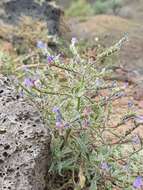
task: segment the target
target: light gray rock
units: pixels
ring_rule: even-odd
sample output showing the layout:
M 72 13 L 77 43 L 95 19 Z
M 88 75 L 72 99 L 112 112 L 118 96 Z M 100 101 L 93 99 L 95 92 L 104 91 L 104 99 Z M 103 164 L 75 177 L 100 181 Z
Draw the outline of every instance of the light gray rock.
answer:
M 132 8 L 128 6 L 125 6 L 123 7 L 119 10 L 118 15 L 124 18 L 132 19 L 133 15 L 133 13 L 131 12 L 133 12 Z
M 50 162 L 50 134 L 49 129 L 45 127 L 43 123 L 39 113 L 35 107 L 27 102 L 22 98 L 18 96 L 15 89 L 10 80 L 5 77 L 0 76 L 0 190 L 44 190 L 46 187 L 46 176 Z

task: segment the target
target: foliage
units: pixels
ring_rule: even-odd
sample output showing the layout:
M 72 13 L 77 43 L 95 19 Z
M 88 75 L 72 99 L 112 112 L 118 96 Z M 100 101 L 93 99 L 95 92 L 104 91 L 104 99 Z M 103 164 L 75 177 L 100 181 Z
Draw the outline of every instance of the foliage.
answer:
M 18 89 L 20 96 L 26 97 L 32 101 L 41 112 L 45 124 L 50 127 L 52 138 L 51 147 L 52 157 L 52 161 L 48 176 L 49 189 L 67 190 L 69 188 L 76 190 L 109 190 L 115 188 L 131 190 L 135 186 L 141 186 L 142 181 L 141 177 L 143 169 L 142 159 L 142 139 L 138 136 L 133 136 L 132 133 L 142 122 L 142 118 L 137 117 L 135 113 L 130 108 L 120 123 L 113 127 L 109 125 L 110 115 L 112 108 L 112 104 L 115 99 L 119 99 L 124 95 L 123 90 L 115 82 L 111 83 L 107 83 L 104 79 L 106 75 L 111 74 L 104 65 L 100 70 L 97 66 L 100 61 L 119 50 L 121 46 L 127 37 L 124 37 L 113 46 L 98 54 L 95 61 L 87 58 L 82 58 L 78 50 L 77 40 L 73 38 L 69 48 L 71 56 L 65 59 L 59 54 L 55 56 L 44 41 L 37 41 L 37 49 L 31 54 L 19 58 L 21 60 L 21 65 L 15 62 L 12 73 L 17 76 L 19 82 Z M 129 121 L 133 121 L 133 127 L 124 134 L 118 134 L 114 129 Z M 9 62 L 11 65 L 12 61 L 6 54 L 0 54 L 0 60 Z M 105 96 L 101 96 L 99 92 L 106 88 L 109 93 Z M 27 65 L 23 64 L 28 59 L 30 60 Z
M 67 15 L 70 16 L 76 16 L 74 17 L 79 16 L 88 16 L 93 15 L 93 12 L 92 7 L 88 2 L 87 4 L 86 0 L 76 0 L 78 1 L 73 1 L 70 6 L 68 10 L 66 12 Z
M 122 0 L 97 0 L 92 4 L 89 3 L 85 0 L 78 0 L 76 1 L 72 1 L 71 5 L 67 11 L 66 10 L 67 14 L 67 15 L 72 16 L 88 16 L 96 14 L 102 14 L 107 13 L 112 11 L 115 14 L 117 14 L 117 11 L 120 6 L 121 8 L 122 2 Z
M 118 7 L 119 8 L 121 5 L 122 1 L 120 0 L 107 0 L 109 1 L 105 0 L 97 0 L 94 4 L 94 13 L 97 14 L 102 14 L 108 12 L 110 10 L 112 10 L 115 15 Z

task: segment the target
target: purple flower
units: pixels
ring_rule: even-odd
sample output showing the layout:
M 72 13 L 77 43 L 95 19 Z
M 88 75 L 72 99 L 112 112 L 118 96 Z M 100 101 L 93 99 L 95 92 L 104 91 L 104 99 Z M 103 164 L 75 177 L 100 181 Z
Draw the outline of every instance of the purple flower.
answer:
M 52 111 L 55 113 L 58 113 L 60 111 L 58 107 L 54 107 Z
M 127 88 L 129 85 L 129 83 L 127 82 L 124 83 L 124 88 Z
M 128 101 L 128 108 L 131 108 L 134 104 L 132 101 Z
M 141 176 L 137 176 L 133 183 L 133 187 L 137 189 L 141 189 L 139 188 L 143 187 L 143 181 Z
M 83 120 L 83 126 L 84 128 L 88 128 L 90 124 L 89 120 L 88 119 L 84 119 L 86 120 Z
M 40 75 L 37 73 L 35 73 L 35 75 L 31 77 L 27 77 L 25 78 L 23 83 L 25 87 L 28 87 L 29 88 L 34 86 L 39 88 L 41 86 Z
M 58 107 L 55 107 L 54 106 L 53 111 L 56 115 L 56 127 L 58 128 L 63 127 L 62 116 L 62 115 L 59 108 Z
M 63 126 L 63 124 L 61 114 L 57 114 L 56 117 L 56 127 L 58 128 L 62 128 Z
M 63 128 L 63 126 L 62 122 L 56 122 L 56 127 L 59 128 Z
M 25 95 L 24 94 L 23 88 L 21 91 L 20 89 L 19 95 L 21 98 Z
M 102 162 L 100 167 L 101 167 L 102 170 L 108 171 L 109 170 L 109 166 L 107 162 Z
M 138 135 L 134 135 L 132 139 L 132 143 L 135 144 L 140 144 L 140 142 L 141 144 L 140 139 Z
M 60 112 L 56 114 L 56 122 L 62 122 L 62 117 Z
M 64 126 L 64 128 L 70 128 L 69 122 L 68 124 L 67 122 Z
M 74 46 L 78 41 L 76 37 L 72 37 L 71 44 Z
M 47 56 L 47 60 L 49 64 L 50 63 L 54 61 L 54 56 Z
M 39 40 L 37 43 L 37 48 L 42 49 L 46 49 L 47 48 L 47 44 Z
M 30 78 L 25 78 L 24 80 L 24 84 L 26 87 L 30 87 L 34 86 L 34 80 L 33 80 Z

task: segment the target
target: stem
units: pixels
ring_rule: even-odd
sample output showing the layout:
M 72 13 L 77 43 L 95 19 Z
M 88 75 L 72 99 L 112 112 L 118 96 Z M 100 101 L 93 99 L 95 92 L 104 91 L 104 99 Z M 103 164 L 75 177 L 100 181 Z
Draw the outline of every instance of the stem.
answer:
M 44 64 L 39 65 L 40 64 L 36 64 L 26 65 L 26 68 L 30 68 L 28 69 L 32 68 L 36 68 L 38 66 L 39 68 L 48 67 L 56 67 L 60 69 L 75 73 L 75 74 L 79 74 L 79 73 L 71 69 L 61 66 L 57 65 L 53 63 L 53 64 L 48 65 Z M 16 71 L 18 71 L 24 68 L 22 67 L 24 66 L 21 66 L 17 68 Z
M 71 129 L 70 129 L 68 130 L 67 131 L 65 137 L 62 144 L 60 148 L 61 151 L 65 145 L 66 145 L 71 132 Z
M 52 92 L 44 90 L 40 90 L 40 89 L 34 87 L 34 89 L 41 93 L 53 95 L 57 95 L 64 96 L 64 95 L 66 96 L 73 97 L 69 94 L 60 93 L 56 92 Z
M 80 103 L 81 97 L 78 97 L 77 100 L 77 109 L 79 112 L 80 107 Z

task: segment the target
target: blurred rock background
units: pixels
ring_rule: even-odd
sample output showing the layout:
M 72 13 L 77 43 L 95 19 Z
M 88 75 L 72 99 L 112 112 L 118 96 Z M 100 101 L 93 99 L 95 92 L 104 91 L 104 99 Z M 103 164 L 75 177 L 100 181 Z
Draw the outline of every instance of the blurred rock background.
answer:
M 62 6 L 65 11 L 65 15 L 67 16 L 72 33 L 72 35 L 77 35 L 77 37 L 81 39 L 85 39 L 89 41 L 91 39 L 92 43 L 97 43 L 92 39 L 99 39 L 101 43 L 108 47 L 109 46 L 119 40 L 123 35 L 127 33 L 129 40 L 122 49 L 119 56 L 118 63 L 128 68 L 136 70 L 143 75 L 143 34 L 142 36 L 143 28 L 143 0 L 70 0 L 72 1 L 66 0 L 56 0 Z
M 69 0 L 57 0 L 57 3 L 61 5 L 65 10 L 67 13 L 68 14 L 72 16 L 73 13 L 73 15 L 77 14 L 78 17 L 86 6 L 86 10 L 88 10 L 87 15 L 91 14 L 92 11 L 92 14 L 113 14 L 121 16 L 121 17 L 133 19 L 142 20 L 143 14 L 143 1 L 141 0 Z M 78 8 L 80 7 L 81 9 Z

